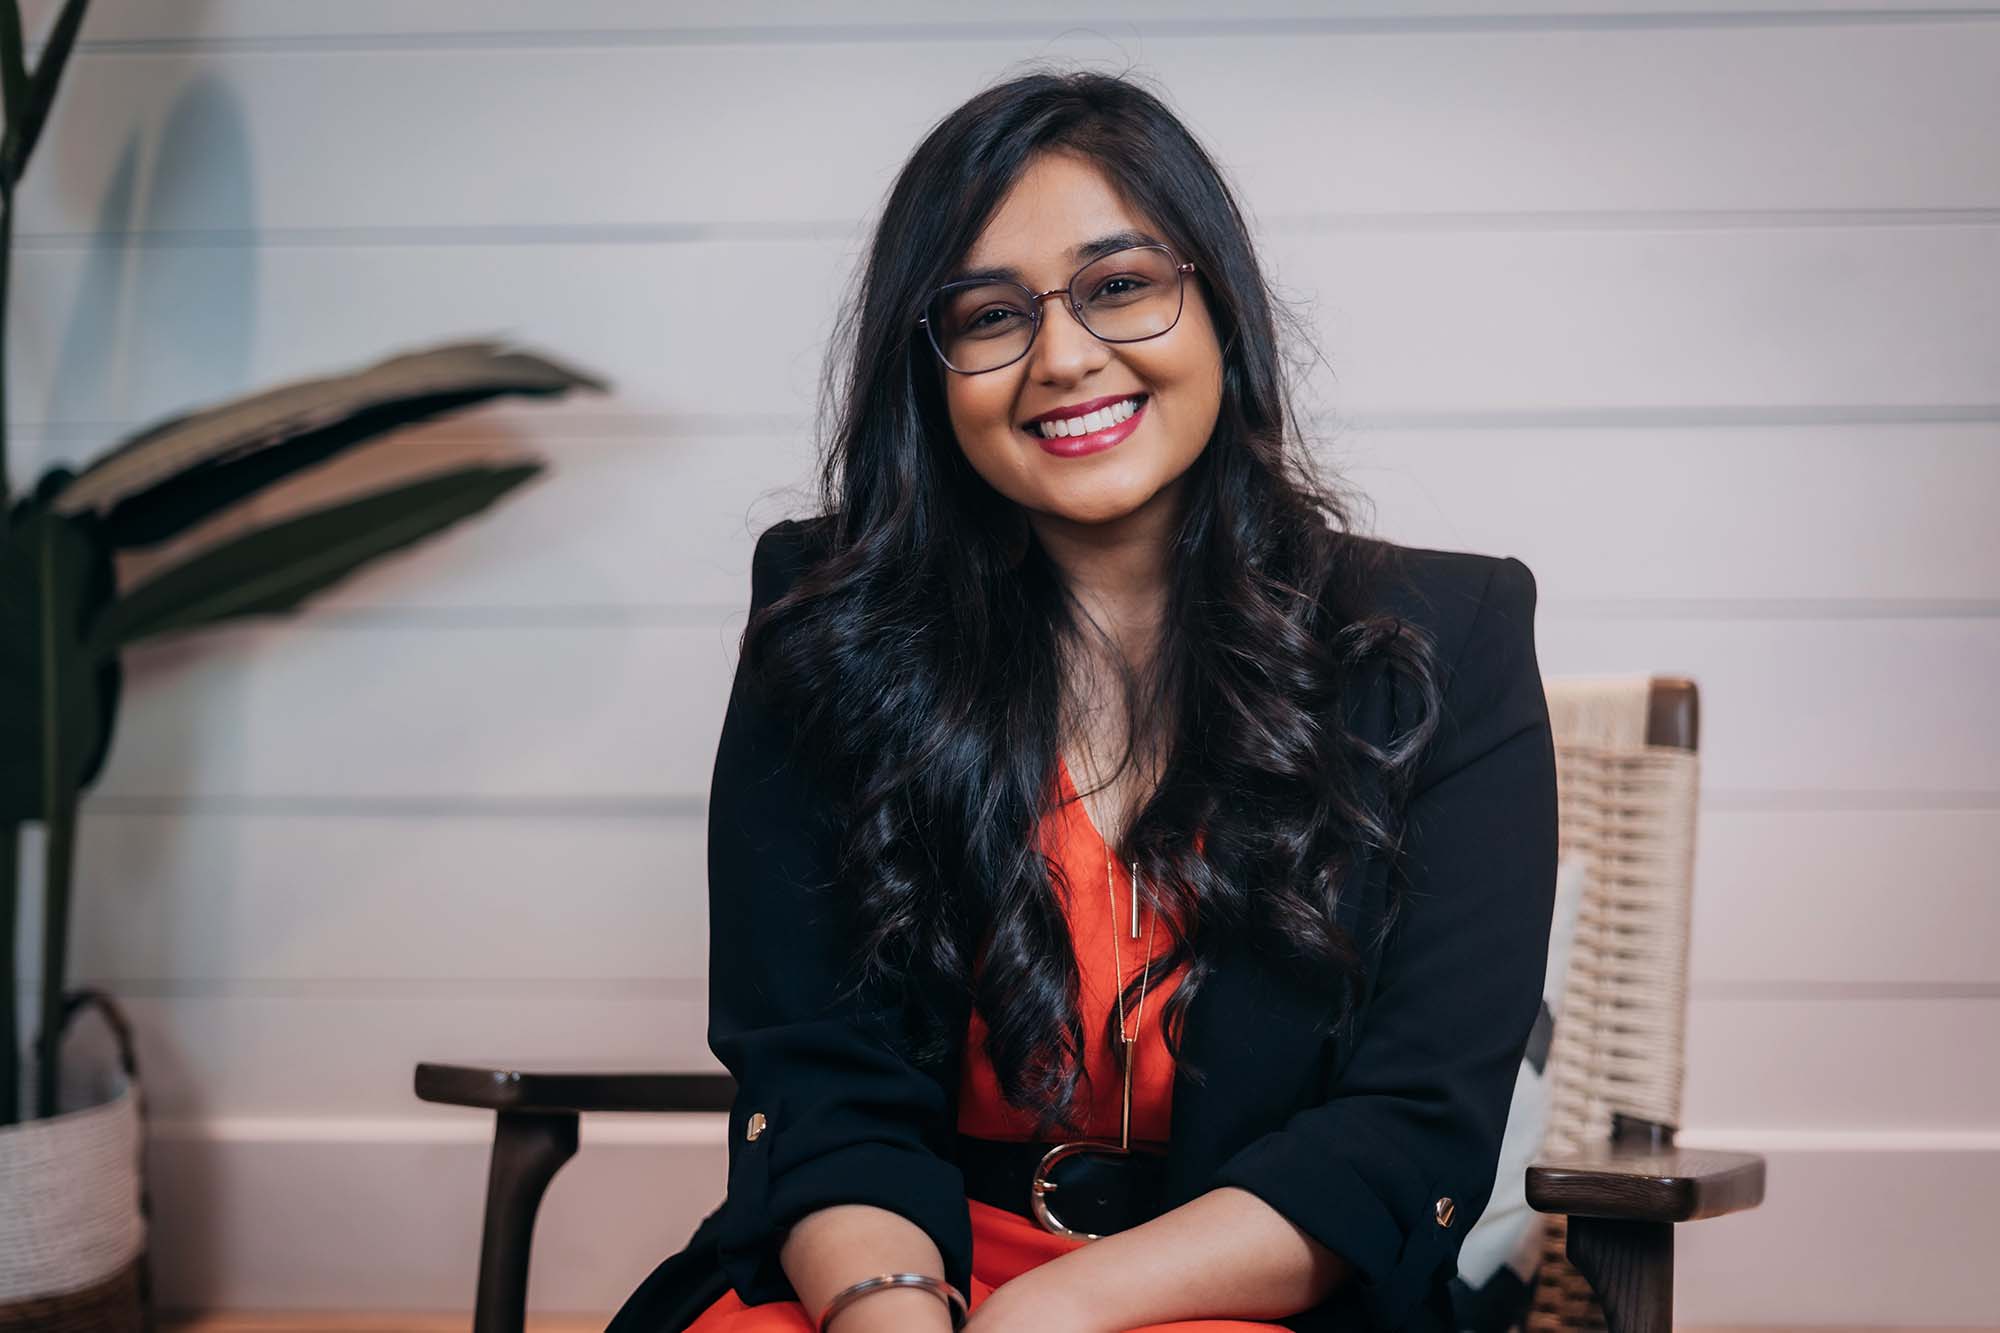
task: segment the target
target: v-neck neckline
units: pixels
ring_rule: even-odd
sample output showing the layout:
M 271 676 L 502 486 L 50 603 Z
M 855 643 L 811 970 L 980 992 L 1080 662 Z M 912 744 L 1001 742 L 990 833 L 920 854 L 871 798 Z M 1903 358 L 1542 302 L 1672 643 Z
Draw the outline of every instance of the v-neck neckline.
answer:
M 1084 825 L 1107 854 L 1112 846 L 1103 836 L 1091 815 L 1081 793 L 1074 782 L 1073 776 L 1062 753 L 1058 750 L 1057 763 L 1061 774 L 1063 788 L 1067 796 L 1073 800 Z

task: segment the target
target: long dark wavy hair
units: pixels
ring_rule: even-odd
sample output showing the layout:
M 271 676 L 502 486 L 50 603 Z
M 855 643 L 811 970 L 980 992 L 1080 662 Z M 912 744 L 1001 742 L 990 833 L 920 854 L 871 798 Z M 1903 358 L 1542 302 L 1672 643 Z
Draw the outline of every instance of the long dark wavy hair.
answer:
M 1359 996 L 1361 953 L 1334 915 L 1357 847 L 1395 854 L 1411 772 L 1435 729 L 1440 693 L 1434 644 L 1408 621 L 1372 613 L 1361 593 L 1394 547 L 1352 532 L 1349 497 L 1317 476 L 1291 404 L 1276 326 L 1301 327 L 1270 293 L 1242 215 L 1210 155 L 1159 98 L 1124 76 L 1038 71 L 983 91 L 938 122 L 907 161 L 886 201 L 823 379 L 817 514 L 804 521 L 812 553 L 795 585 L 745 626 L 743 661 L 795 725 L 798 747 L 839 809 L 841 898 L 861 931 L 856 982 L 906 997 L 912 1058 L 934 1063 L 954 1049 L 969 999 L 990 1028 L 987 1050 L 1007 1102 L 1035 1112 L 1042 1135 L 1078 1133 L 1084 1042 L 1078 971 L 1055 882 L 1061 871 L 1032 832 L 1053 801 L 1066 666 L 1082 646 L 1088 620 L 1014 506 L 965 461 L 946 414 L 942 368 L 916 325 L 929 293 L 949 276 L 1031 157 L 1055 149 L 1087 157 L 1196 269 L 1224 357 L 1219 420 L 1185 480 L 1163 635 L 1145 671 L 1123 673 L 1128 764 L 1150 736 L 1161 777 L 1119 841 L 1170 941 L 1149 980 L 1189 967 L 1161 1011 L 1167 1044 L 1179 1062 L 1186 1007 L 1230 943 L 1255 934 L 1306 984 L 1328 993 L 1328 1031 L 1347 1021 Z M 1380 748 L 1349 732 L 1340 705 L 1363 667 L 1376 658 L 1407 679 L 1421 719 Z M 1371 769 L 1380 799 L 1363 799 Z

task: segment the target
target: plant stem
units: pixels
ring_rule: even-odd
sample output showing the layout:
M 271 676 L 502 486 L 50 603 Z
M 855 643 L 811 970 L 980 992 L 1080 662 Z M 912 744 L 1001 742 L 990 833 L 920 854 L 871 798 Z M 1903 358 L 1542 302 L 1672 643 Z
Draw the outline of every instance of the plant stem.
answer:
M 66 785 L 59 798 L 62 804 L 45 822 L 46 847 L 44 885 L 43 971 L 38 1046 L 37 1116 L 55 1116 L 59 1104 L 63 1029 L 71 880 L 77 809 L 75 798 Z
M 61 601 L 56 577 L 55 524 L 44 522 L 36 556 L 40 581 L 40 640 L 42 647 L 43 824 L 45 837 L 44 910 L 40 1028 L 37 1044 L 37 1114 L 42 1117 L 55 1116 L 59 1100 L 61 1044 L 77 799 L 63 731 L 63 688 L 68 682 L 61 668 L 57 645 L 67 627 L 61 623 Z
M 10 498 L 9 475 L 7 452 L 7 339 L 6 334 L 14 206 L 12 185 L 0 186 L 0 526 L 4 526 Z
M 0 1037 L 4 1037 L 4 1046 L 0 1046 L 0 1126 L 16 1124 L 20 1113 L 20 1078 L 23 1047 L 20 1039 L 17 998 L 20 825 L 12 820 L 0 821 L 0 978 L 4 978 L 4 988 L 0 988 Z

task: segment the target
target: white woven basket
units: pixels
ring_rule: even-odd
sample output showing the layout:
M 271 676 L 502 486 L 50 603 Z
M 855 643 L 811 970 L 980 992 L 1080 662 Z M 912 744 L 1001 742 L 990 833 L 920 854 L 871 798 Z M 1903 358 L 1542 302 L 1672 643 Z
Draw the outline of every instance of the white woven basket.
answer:
M 115 1093 L 99 1104 L 0 1128 L 0 1306 L 82 1290 L 107 1282 L 136 1260 L 145 1246 L 146 1228 L 141 1209 L 140 1146 L 142 1132 L 135 1087 L 129 1078 L 113 1074 Z

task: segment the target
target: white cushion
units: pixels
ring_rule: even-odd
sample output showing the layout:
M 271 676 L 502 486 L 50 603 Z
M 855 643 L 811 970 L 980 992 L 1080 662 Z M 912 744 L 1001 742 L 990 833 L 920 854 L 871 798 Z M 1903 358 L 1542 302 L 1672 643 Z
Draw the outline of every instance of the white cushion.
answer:
M 1503 1333 L 1516 1324 L 1531 1290 L 1540 1259 L 1548 1217 L 1529 1208 L 1524 1195 L 1526 1169 L 1539 1155 L 1547 1123 L 1551 1088 L 1546 1061 L 1560 1013 L 1579 912 L 1589 874 L 1587 862 L 1573 856 L 1559 863 L 1543 996 L 1543 1008 L 1517 1076 L 1491 1199 L 1462 1244 L 1453 1296 L 1460 1313 L 1460 1328 Z

